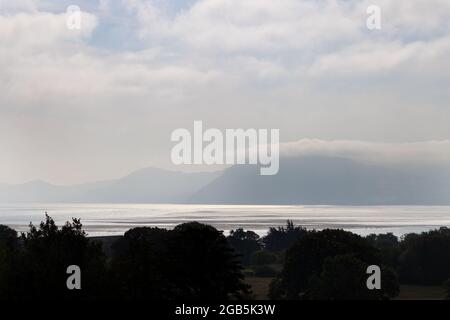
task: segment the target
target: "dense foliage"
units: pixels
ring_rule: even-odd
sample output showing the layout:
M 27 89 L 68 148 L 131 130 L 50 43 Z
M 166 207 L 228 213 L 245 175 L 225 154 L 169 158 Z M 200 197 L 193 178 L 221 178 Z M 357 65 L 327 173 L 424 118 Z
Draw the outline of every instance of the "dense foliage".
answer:
M 406 235 L 401 243 L 401 252 L 399 256 L 399 261 L 398 268 L 401 282 L 425 285 L 440 285 L 446 280 L 450 278 L 450 229 L 446 228 L 440 228 L 439 230 L 435 230 L 418 234 L 410 234 Z
M 67 222 L 62 228 L 58 228 L 50 217 L 46 216 L 46 220 L 37 227 L 30 225 L 30 231 L 19 238 L 20 245 L 6 254 L 10 266 L 0 275 L 1 279 L 9 279 L 2 282 L 0 288 L 0 296 L 10 299 L 76 299 L 80 298 L 95 299 L 102 297 L 107 287 L 105 256 L 103 254 L 100 244 L 88 240 L 78 219 L 74 219 L 71 223 Z M 66 270 L 69 265 L 78 265 L 83 271 L 81 290 L 68 290 L 66 284 L 67 275 Z
M 245 265 L 249 264 L 251 258 L 253 254 L 257 251 L 261 250 L 260 238 L 259 235 L 252 231 L 245 231 L 241 228 L 237 228 L 239 229 L 229 231 L 231 232 L 227 239 L 231 246 L 241 255 L 242 263 Z
M 171 231 L 154 228 L 141 228 L 131 229 L 113 245 L 113 256 L 107 261 L 100 244 L 87 238 L 80 221 L 76 219 L 59 229 L 48 215 L 38 228 L 31 224 L 29 232 L 17 239 L 14 231 L 6 227 L 0 228 L 0 299 L 52 299 L 57 300 L 74 299 L 165 299 L 212 300 L 238 298 L 249 294 L 247 285 L 242 282 L 243 277 L 239 259 L 221 232 L 212 227 L 194 222 L 180 225 Z M 81 290 L 68 290 L 66 283 L 68 265 L 78 265 L 82 271 L 82 281 Z
M 29 231 L 20 236 L 11 228 L 0 225 L 0 300 L 38 299 L 71 300 L 75 299 L 168 300 L 178 299 L 189 300 L 216 300 L 250 298 L 252 294 L 244 281 L 244 265 L 246 275 L 273 278 L 270 288 L 270 298 L 277 299 L 388 299 L 398 295 L 399 284 L 441 285 L 446 281 L 445 287 L 450 291 L 450 230 L 446 228 L 417 234 L 409 234 L 399 239 L 392 234 L 371 235 L 364 237 L 341 230 L 308 231 L 300 227 L 296 227 L 289 220 L 286 227 L 272 228 L 262 240 L 255 232 L 241 229 L 232 230 L 227 238 L 213 227 L 195 222 L 180 224 L 172 230 L 144 227 L 131 229 L 121 237 L 104 239 L 100 242 L 87 237 L 79 220 L 75 219 L 58 228 L 52 219 L 48 216 L 39 226 L 30 225 Z M 68 290 L 66 284 L 68 265 L 79 265 L 82 271 L 82 290 Z M 366 284 L 368 265 L 377 265 L 381 267 L 381 290 L 368 290 Z
M 282 251 L 287 249 L 300 237 L 307 233 L 306 229 L 298 226 L 294 226 L 294 223 L 291 221 L 287 221 L 286 227 L 273 227 L 269 228 L 268 234 L 262 240 L 264 244 L 265 249 L 269 251 L 276 251 L 274 252 Z
M 383 289 L 371 291 L 367 289 L 365 279 L 367 278 L 366 269 L 368 265 L 381 265 L 381 259 L 380 252 L 365 239 L 352 233 L 341 230 L 327 230 L 320 231 L 311 231 L 298 239 L 295 243 L 286 253 L 284 268 L 277 281 L 272 284 L 271 297 L 276 299 L 379 299 L 391 297 L 397 292 L 387 292 Z M 395 287 L 395 284 L 389 284 L 389 287 Z
M 163 299 L 216 300 L 241 297 L 248 294 L 247 286 L 243 284 L 242 279 L 241 266 L 237 255 L 227 242 L 225 237 L 213 227 L 195 222 L 182 224 L 170 231 L 156 228 L 136 228 L 129 231 L 113 246 L 112 271 L 116 278 L 114 282 L 119 286 L 117 291 L 122 299 Z

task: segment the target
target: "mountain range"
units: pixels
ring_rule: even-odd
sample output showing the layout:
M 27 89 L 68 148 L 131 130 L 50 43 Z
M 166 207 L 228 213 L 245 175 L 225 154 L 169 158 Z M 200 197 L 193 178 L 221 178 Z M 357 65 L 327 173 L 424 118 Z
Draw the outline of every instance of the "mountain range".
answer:
M 311 205 L 315 204 L 326 205 L 450 205 L 450 168 L 429 166 L 382 165 L 341 158 L 321 156 L 281 157 L 279 174 L 271 176 L 261 176 L 258 165 L 244 165 L 234 166 L 218 172 L 186 173 L 153 168 L 138 170 L 123 178 L 71 186 L 58 186 L 42 181 L 35 181 L 18 185 L 0 185 L 0 202 L 90 202 L 113 203 L 167 203 L 210 204 L 283 204 L 289 205 L 300 204 Z

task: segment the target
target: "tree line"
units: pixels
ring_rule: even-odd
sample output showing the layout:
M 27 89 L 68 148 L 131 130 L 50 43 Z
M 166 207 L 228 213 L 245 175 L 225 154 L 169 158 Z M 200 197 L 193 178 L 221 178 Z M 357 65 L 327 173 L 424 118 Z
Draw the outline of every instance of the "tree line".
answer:
M 309 231 L 288 221 L 285 227 L 270 228 L 268 234 L 261 238 L 252 231 L 240 229 L 232 230 L 227 237 L 211 226 L 195 222 L 180 224 L 171 230 L 147 227 L 132 228 L 121 237 L 113 238 L 110 248 L 105 248 L 105 242 L 87 237 L 78 218 L 59 227 L 48 215 L 38 226 L 31 225 L 28 231 L 19 235 L 16 231 L 6 226 L 0 226 L 0 300 L 39 300 L 44 299 L 67 300 L 189 300 L 204 301 L 234 299 L 250 299 L 254 296 L 245 281 L 245 276 L 272 277 L 269 295 L 271 299 L 391 299 L 399 293 L 399 283 L 416 284 L 441 284 L 450 277 L 450 230 L 445 228 L 419 234 L 409 234 L 400 239 L 391 234 L 373 235 L 365 237 L 341 230 Z M 368 265 L 377 265 L 381 267 L 382 290 L 368 290 L 366 286 L 366 269 Z M 81 270 L 81 290 L 68 290 L 66 283 L 68 265 L 78 265 Z
M 241 254 L 243 263 L 250 275 L 275 278 L 271 283 L 269 296 L 273 299 L 389 299 L 399 295 L 399 284 L 445 286 L 447 290 L 447 297 L 450 298 L 450 229 L 444 227 L 419 234 L 411 233 L 399 238 L 391 233 L 381 234 L 371 234 L 364 237 L 342 230 L 307 230 L 288 221 L 286 227 L 272 227 L 266 236 L 261 238 L 254 232 L 241 229 L 230 232 L 229 243 Z M 364 279 L 367 278 L 366 270 L 369 265 L 380 265 L 382 278 L 382 290 L 368 291 Z

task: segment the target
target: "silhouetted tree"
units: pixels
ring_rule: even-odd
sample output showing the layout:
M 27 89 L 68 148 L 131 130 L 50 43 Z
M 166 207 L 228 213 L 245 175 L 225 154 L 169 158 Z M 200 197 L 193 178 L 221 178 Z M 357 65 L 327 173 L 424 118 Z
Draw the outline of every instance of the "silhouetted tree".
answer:
M 231 246 L 241 255 L 243 265 L 249 265 L 251 255 L 255 252 L 261 249 L 260 239 L 259 235 L 252 231 L 245 231 L 241 228 L 237 228 L 239 229 L 229 231 L 231 232 L 227 239 Z
M 11 295 L 10 289 L 14 287 L 16 273 L 14 269 L 15 261 L 18 257 L 19 254 L 18 249 L 18 239 L 16 231 L 4 225 L 0 225 L 0 300 L 8 299 Z
M 130 299 L 173 299 L 196 300 L 218 300 L 232 298 L 238 298 L 248 293 L 248 286 L 243 283 L 242 269 L 238 257 L 221 232 L 210 226 L 193 222 L 177 226 L 174 230 L 168 231 L 155 228 L 138 228 L 130 230 L 113 247 L 112 272 L 118 275 L 119 291 L 121 297 L 126 297 Z
M 383 269 L 381 275 L 382 279 L 381 284 L 381 289 L 372 290 L 368 290 L 366 283 L 368 276 L 366 272 L 368 265 L 352 255 L 338 255 L 333 257 L 329 257 L 325 259 L 321 274 L 311 279 L 309 287 L 304 296 L 305 299 L 320 300 L 382 300 L 391 298 L 398 295 L 399 289 L 398 281 L 395 274 L 391 269 Z
M 277 259 L 277 255 L 274 253 L 266 251 L 257 251 L 253 253 L 250 259 L 251 264 L 254 265 L 263 265 L 272 264 L 276 263 Z
M 379 249 L 381 253 L 382 261 L 383 264 L 396 268 L 398 265 L 398 261 L 400 253 L 400 243 L 397 237 L 391 233 L 387 233 L 385 234 L 371 234 L 366 237 L 370 244 Z
M 17 232 L 9 227 L 4 225 L 0 225 L 0 246 L 3 248 L 11 248 L 9 249 L 16 248 L 18 245 L 18 241 Z
M 268 234 L 262 239 L 265 249 L 270 251 L 274 251 L 276 252 L 288 249 L 293 243 L 301 237 L 307 233 L 306 229 L 299 226 L 294 226 L 293 221 L 289 220 L 288 219 L 286 227 L 281 227 L 275 228 L 273 227 L 269 228 Z
M 339 255 L 350 255 L 366 265 L 381 265 L 381 259 L 379 250 L 370 245 L 368 241 L 359 236 L 352 233 L 341 230 L 332 230 L 328 229 L 321 231 L 311 231 L 304 235 L 286 252 L 285 263 L 284 267 L 279 279 L 275 281 L 271 288 L 270 294 L 272 298 L 279 298 L 296 299 L 307 298 L 308 293 L 314 286 L 320 278 L 324 270 L 324 265 L 327 258 L 333 258 Z M 321 283 L 322 292 L 327 279 L 327 273 L 325 273 Z M 339 262 L 353 264 L 356 269 L 357 263 L 353 260 L 349 262 L 345 260 Z M 331 274 L 332 270 L 329 269 L 326 271 Z M 359 278 L 359 273 L 354 275 Z M 333 287 L 333 282 L 328 284 Z
M 112 246 L 113 256 L 111 262 L 111 272 L 113 276 L 114 288 L 114 295 L 118 298 L 132 300 L 140 299 L 145 300 L 166 299 L 170 299 L 172 295 L 177 294 L 176 281 L 170 276 L 176 273 L 177 265 L 176 267 L 171 246 L 171 237 L 174 235 L 168 230 L 156 228 L 141 227 L 132 229 L 125 233 L 123 237 L 118 239 Z
M 91 242 L 87 239 L 79 219 L 73 219 L 72 223 L 67 222 L 60 230 L 47 214 L 45 222 L 41 222 L 38 228 L 30 224 L 29 232 L 20 236 L 24 246 L 16 254 L 13 263 L 13 269 L 6 275 L 15 281 L 10 283 L 0 289 L 9 294 L 9 299 L 31 299 L 36 300 L 45 299 L 49 300 L 74 299 L 95 299 L 103 296 L 101 291 L 106 287 L 105 278 L 106 274 L 105 261 L 100 244 Z M 66 283 L 68 275 L 66 271 L 69 265 L 78 265 L 81 269 L 81 290 L 68 290 Z
M 444 285 L 446 292 L 446 299 L 449 300 L 450 298 L 450 279 L 448 279 L 444 284 Z
M 450 278 L 450 229 L 444 227 L 439 229 L 419 234 L 410 234 L 406 235 L 401 243 L 401 254 L 399 260 L 399 274 L 401 283 L 429 285 L 440 285 L 446 280 Z

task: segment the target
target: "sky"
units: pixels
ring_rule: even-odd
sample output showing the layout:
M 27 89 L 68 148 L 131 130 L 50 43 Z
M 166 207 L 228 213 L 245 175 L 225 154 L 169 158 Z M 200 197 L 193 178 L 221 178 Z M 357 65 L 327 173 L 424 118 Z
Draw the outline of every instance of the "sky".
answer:
M 170 168 L 171 132 L 178 128 L 192 129 L 194 120 L 202 120 L 205 127 L 222 129 L 231 128 L 280 129 L 280 139 L 288 153 L 321 152 L 370 158 L 375 154 L 384 161 L 400 158 L 405 161 L 447 162 L 450 158 L 450 1 L 446 0 L 196 0 L 86 0 L 80 1 L 0 0 L 0 183 L 19 183 L 39 179 L 58 184 L 70 184 L 121 177 L 136 169 L 149 166 Z M 65 11 L 69 5 L 78 5 L 82 11 L 80 31 L 67 28 Z M 374 4 L 381 8 L 381 30 L 370 30 L 366 27 L 367 7 Z

